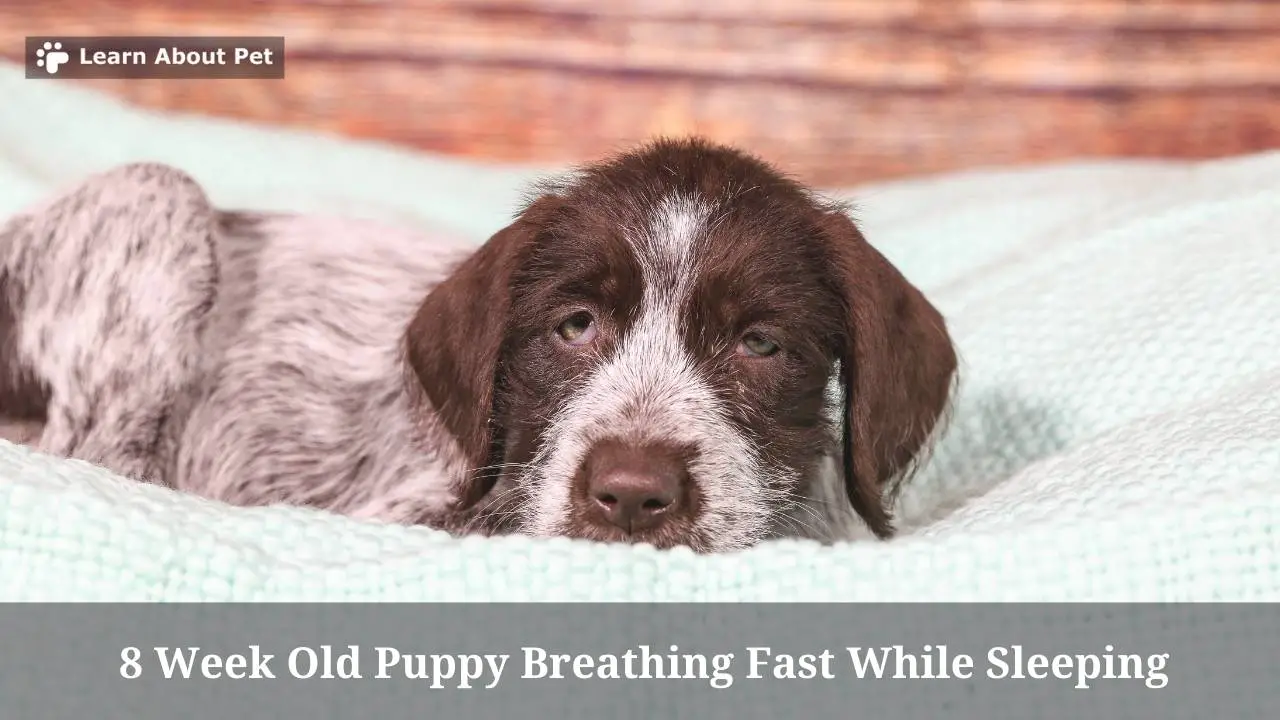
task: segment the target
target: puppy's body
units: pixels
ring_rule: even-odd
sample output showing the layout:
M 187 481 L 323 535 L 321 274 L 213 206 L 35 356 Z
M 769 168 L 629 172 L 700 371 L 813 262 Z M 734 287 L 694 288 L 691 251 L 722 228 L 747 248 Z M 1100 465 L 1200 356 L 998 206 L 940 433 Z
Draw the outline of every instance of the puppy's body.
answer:
M 403 353 L 404 329 L 426 293 L 457 259 L 460 251 L 395 228 L 331 218 L 221 214 L 215 242 L 220 272 L 220 294 L 208 316 L 203 345 L 208 361 L 170 470 L 174 487 L 238 505 L 280 503 L 308 505 L 356 516 L 405 523 L 443 524 L 451 501 L 450 475 L 464 472 L 414 403 L 414 380 L 405 373 Z
M 117 472 L 238 505 L 299 504 L 361 517 L 466 531 L 515 531 L 728 550 L 782 534 L 834 540 L 857 532 L 856 510 L 880 536 L 890 531 L 879 493 L 919 453 L 943 408 L 955 361 L 940 318 L 860 237 L 843 214 L 814 205 L 802 190 L 748 157 L 697 143 L 659 144 L 551 187 L 510 226 L 475 252 L 376 224 L 321 218 L 230 213 L 213 209 L 196 183 L 172 168 L 137 164 L 94 178 L 67 196 L 7 223 L 0 241 L 0 415 L 45 421 L 37 448 L 102 464 Z M 634 479 L 644 480 L 635 513 L 619 521 L 617 499 L 634 496 Z M 675 489 L 663 496 L 655 477 Z

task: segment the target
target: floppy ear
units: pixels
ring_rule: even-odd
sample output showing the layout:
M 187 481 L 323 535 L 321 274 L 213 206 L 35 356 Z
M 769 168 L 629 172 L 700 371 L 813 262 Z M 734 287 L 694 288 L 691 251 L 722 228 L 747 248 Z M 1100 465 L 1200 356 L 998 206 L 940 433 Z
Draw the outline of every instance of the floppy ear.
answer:
M 902 475 L 924 446 L 948 402 L 958 359 L 941 315 L 916 288 L 867 241 L 844 211 L 825 212 L 822 223 L 834 251 L 835 269 L 843 294 L 847 319 L 841 361 L 844 389 L 843 473 L 851 505 L 880 539 L 892 537 L 894 530 L 885 495 L 885 484 Z
M 494 424 L 495 385 L 510 312 L 510 283 L 526 248 L 532 244 L 558 199 L 549 195 L 536 201 L 512 223 L 497 233 L 430 291 L 408 325 L 405 339 L 407 360 L 443 428 L 455 440 L 469 468 L 461 487 L 454 487 L 462 510 L 480 500 L 495 484 L 498 474 L 481 470 L 495 461 L 496 442 L 502 436 Z

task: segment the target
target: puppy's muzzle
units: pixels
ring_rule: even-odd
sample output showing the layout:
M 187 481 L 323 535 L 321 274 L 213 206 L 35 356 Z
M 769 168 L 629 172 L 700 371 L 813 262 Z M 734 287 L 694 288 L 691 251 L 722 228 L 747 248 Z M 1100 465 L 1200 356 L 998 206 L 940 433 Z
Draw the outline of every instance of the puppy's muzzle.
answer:
M 691 517 L 694 511 L 687 453 L 680 449 L 661 445 L 629 445 L 614 441 L 605 441 L 595 445 L 583 462 L 581 476 L 585 491 L 583 514 L 592 522 L 602 526 L 616 528 L 629 536 L 652 531 Z

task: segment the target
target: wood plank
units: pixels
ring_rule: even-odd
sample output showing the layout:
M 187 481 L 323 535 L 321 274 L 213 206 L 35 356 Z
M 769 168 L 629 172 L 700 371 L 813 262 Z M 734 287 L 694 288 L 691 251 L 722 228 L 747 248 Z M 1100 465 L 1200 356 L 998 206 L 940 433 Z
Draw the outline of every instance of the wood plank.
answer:
M 1262 87 L 1280 88 L 1280 32 L 1255 33 L 1223 31 L 1173 34 L 1117 30 L 1104 36 L 1083 32 L 1002 31 L 986 28 L 972 35 L 972 49 L 962 53 L 965 69 L 961 83 L 998 87 L 1074 90 L 1213 89 L 1241 88 L 1255 90 Z
M 964 0 L 968 24 L 992 28 L 1059 27 L 1069 26 L 1084 29 L 1211 30 L 1245 30 L 1262 31 L 1280 28 L 1280 3 L 1265 0 Z
M 838 90 L 748 82 L 732 85 L 688 79 L 636 78 L 622 86 L 603 76 L 587 75 L 567 81 L 563 73 L 534 69 L 497 69 L 444 65 L 428 76 L 413 64 L 382 62 L 337 68 L 320 60 L 294 64 L 287 83 L 268 81 L 185 83 L 175 92 L 174 81 L 93 81 L 97 85 L 145 106 L 179 110 L 201 108 L 232 117 L 318 129 L 349 136 L 386 139 L 437 152 L 515 161 L 570 162 L 588 159 L 655 134 L 699 133 L 748 146 L 783 163 L 811 181 L 837 184 L 976 166 L 1116 155 L 1185 158 L 1232 154 L 1280 145 L 1280 92 L 1153 92 L 1101 96 L 972 90 L 944 93 Z
M 124 14 L 140 16 L 199 12 L 267 18 L 281 12 L 291 14 L 298 10 L 351 17 L 361 14 L 402 13 L 409 17 L 424 12 L 459 12 L 483 16 L 518 15 L 582 16 L 631 19 L 710 20 L 714 19 L 774 23 L 842 24 L 851 25 L 921 22 L 941 12 L 949 16 L 955 8 L 967 4 L 968 0 L 767 0 L 543 0 L 220 0 L 196 4 L 183 0 L 47 0 L 38 4 L 27 0 L 0 0 L 0 7 L 60 15 L 69 21 L 86 13 L 101 17 Z
M 0 7 L 62 14 L 67 19 L 86 12 L 101 15 L 204 12 L 265 18 L 299 9 L 353 17 L 360 13 L 381 14 L 400 12 L 410 16 L 424 11 L 465 12 L 480 15 L 545 15 L 607 17 L 628 19 L 719 20 L 836 25 L 847 27 L 920 24 L 1018 27 L 1071 25 L 1090 28 L 1151 28 L 1256 29 L 1280 27 L 1280 4 L 1270 0 L 607 0 L 352 0 L 221 0 L 195 5 L 187 0 L 47 0 L 38 4 L 29 0 L 0 0 Z
M 73 19 L 43 6 L 21 12 L 0 5 L 0 26 L 22 28 L 22 34 L 96 34 L 175 34 L 199 27 L 201 34 L 252 35 L 277 26 L 286 35 L 289 57 L 339 60 L 411 60 L 425 63 L 464 62 L 620 73 L 651 73 L 731 78 L 752 77 L 799 83 L 915 88 L 1032 86 L 1057 89 L 1173 88 L 1280 86 L 1280 31 L 1262 32 L 1252 29 L 1159 33 L 1148 30 L 1117 30 L 1102 34 L 1066 24 L 1049 28 L 1010 30 L 980 26 L 961 31 L 883 26 L 857 29 L 750 22 L 621 20 L 600 15 L 567 20 L 551 15 L 492 16 L 429 8 L 408 13 L 399 5 L 386 12 L 351 14 L 318 12 L 311 6 L 280 4 L 250 15 L 202 7 L 149 8 L 100 16 L 84 12 Z
M 618 0 L 370 0 L 187 3 L 179 1 L 63 0 L 41 3 L 0 1 L 0 26 L 25 34 L 286 35 L 289 60 L 284 81 L 98 81 L 91 84 L 146 107 L 213 114 L 399 142 L 430 150 L 489 159 L 565 162 L 582 161 L 654 134 L 696 132 L 752 147 L 815 182 L 838 184 L 983 165 L 1020 163 L 1087 156 L 1210 157 L 1280 146 L 1280 2 L 1239 0 Z M 16 44 L 0 50 L 0 56 L 18 59 Z

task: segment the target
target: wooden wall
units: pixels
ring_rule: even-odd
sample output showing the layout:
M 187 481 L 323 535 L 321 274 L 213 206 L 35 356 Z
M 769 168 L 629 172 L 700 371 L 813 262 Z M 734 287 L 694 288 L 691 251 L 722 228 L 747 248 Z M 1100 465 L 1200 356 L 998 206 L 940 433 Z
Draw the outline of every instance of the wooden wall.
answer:
M 22 36 L 32 34 L 285 35 L 288 59 L 286 80 L 94 81 L 90 83 L 145 106 L 211 113 L 394 141 L 444 153 L 490 159 L 564 162 L 588 159 L 651 134 L 697 132 L 746 145 L 815 183 L 845 183 L 976 166 L 1092 156 L 1210 157 L 1280 146 L 1280 3 L 1267 0 L 344 0 L 251 2 L 0 0 L 0 25 L 9 39 L 3 54 L 20 60 Z

